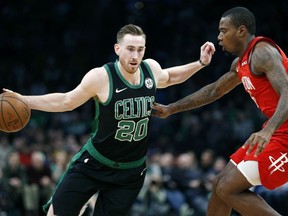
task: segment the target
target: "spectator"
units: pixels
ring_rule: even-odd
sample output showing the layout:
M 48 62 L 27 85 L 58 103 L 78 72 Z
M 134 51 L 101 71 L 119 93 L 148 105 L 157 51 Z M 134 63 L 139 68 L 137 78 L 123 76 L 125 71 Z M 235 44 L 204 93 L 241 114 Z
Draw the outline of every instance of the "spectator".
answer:
M 176 161 L 176 166 L 173 172 L 173 180 L 175 181 L 179 188 L 185 196 L 186 201 L 190 206 L 191 208 L 195 210 L 195 214 L 201 216 L 205 213 L 204 211 L 206 206 L 200 205 L 198 200 L 201 199 L 202 194 L 201 193 L 201 186 L 202 172 L 200 168 L 199 169 L 198 161 L 194 152 L 190 151 L 190 152 L 180 154 L 177 158 Z
M 51 167 L 52 177 L 53 183 L 57 184 L 61 179 L 65 172 L 69 161 L 68 154 L 66 151 L 62 150 L 56 150 L 52 156 L 52 159 L 50 167 Z
M 25 209 L 27 213 L 27 216 L 38 216 L 45 215 L 42 210 L 42 206 L 50 197 L 52 193 L 53 187 L 52 175 L 51 170 L 48 163 L 46 165 L 46 157 L 43 152 L 39 151 L 33 151 L 31 158 L 31 164 L 27 167 L 26 171 L 27 179 L 27 183 L 24 187 L 24 203 Z
M 11 216 L 22 216 L 20 215 L 24 212 L 23 197 L 23 186 L 25 185 L 26 181 L 26 175 L 24 167 L 22 165 L 21 166 L 19 153 L 16 151 L 12 151 L 8 154 L 7 158 L 7 162 L 3 168 L 3 178 L 2 176 L 3 192 L 2 190 L 4 197 L 6 206 L 4 208 L 8 215 Z

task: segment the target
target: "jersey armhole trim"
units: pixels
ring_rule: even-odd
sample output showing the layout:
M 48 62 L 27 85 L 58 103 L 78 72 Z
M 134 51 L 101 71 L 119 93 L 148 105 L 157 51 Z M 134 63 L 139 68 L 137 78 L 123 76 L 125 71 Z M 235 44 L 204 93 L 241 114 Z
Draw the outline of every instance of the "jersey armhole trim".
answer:
M 113 92 L 113 82 L 111 72 L 109 67 L 106 63 L 104 66 L 104 67 L 106 71 L 109 78 L 109 94 L 108 99 L 104 102 L 101 104 L 105 105 L 109 104 L 109 103 L 111 100 Z
M 154 75 L 150 67 L 147 62 L 143 61 L 142 62 L 144 66 L 144 68 L 145 66 L 150 75 L 153 81 L 155 87 L 154 90 L 156 91 L 157 88 L 155 80 Z

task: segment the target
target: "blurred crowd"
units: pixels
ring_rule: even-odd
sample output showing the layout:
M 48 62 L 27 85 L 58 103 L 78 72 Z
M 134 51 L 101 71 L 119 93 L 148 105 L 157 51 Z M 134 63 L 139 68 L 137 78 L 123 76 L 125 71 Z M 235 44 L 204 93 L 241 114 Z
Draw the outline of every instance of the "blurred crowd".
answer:
M 203 69 L 183 84 L 158 91 L 156 101 L 166 104 L 172 102 L 190 93 L 215 80 L 228 70 L 233 58 L 224 54 L 217 45 L 218 25 L 219 18 L 225 10 L 238 5 L 246 6 L 256 14 L 257 34 L 270 37 L 288 54 L 288 31 L 285 27 L 285 22 L 288 18 L 288 4 L 287 0 L 269 1 L 264 0 L 258 5 L 247 1 L 177 0 L 144 0 L 140 1 L 124 0 L 70 1 L 66 0 L 54 1 L 41 1 L 31 0 L 27 2 L 12 0 L 0 2 L 0 75 L 0 87 L 8 88 L 23 94 L 41 94 L 57 91 L 61 92 L 68 91 L 75 87 L 87 71 L 93 68 L 115 60 L 113 47 L 118 29 L 129 22 L 141 26 L 147 35 L 147 44 L 146 57 L 155 59 L 164 67 L 187 63 L 199 58 L 201 44 L 208 40 L 214 43 L 217 50 L 209 67 Z M 148 172 L 145 184 L 131 212 L 131 216 L 174 215 L 204 216 L 211 189 L 211 181 L 229 159 L 229 155 L 239 147 L 252 132 L 260 128 L 265 118 L 257 109 L 241 85 L 232 92 L 218 101 L 196 110 L 177 114 L 165 119 L 152 118 L 152 132 L 149 137 L 150 147 L 148 154 Z M 0 132 L 0 216 L 43 216 L 41 206 L 51 195 L 55 186 L 64 172 L 69 160 L 79 149 L 89 136 L 94 111 L 93 102 L 89 100 L 86 104 L 71 112 L 63 113 L 48 113 L 33 111 L 30 122 L 22 131 L 10 134 Z M 260 187 L 253 188 L 283 215 L 287 215 L 287 185 L 272 192 Z M 87 216 L 96 198 L 96 194 L 86 212 Z

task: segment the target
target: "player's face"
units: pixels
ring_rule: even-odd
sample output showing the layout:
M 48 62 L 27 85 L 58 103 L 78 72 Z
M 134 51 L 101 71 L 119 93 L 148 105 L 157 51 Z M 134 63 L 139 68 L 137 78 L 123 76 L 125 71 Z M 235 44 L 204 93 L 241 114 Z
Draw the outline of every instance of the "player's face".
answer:
M 221 47 L 222 45 L 223 51 L 224 51 L 234 55 L 237 55 L 242 46 L 241 47 L 241 43 L 239 39 L 239 28 L 235 28 L 235 27 L 230 21 L 230 17 L 222 17 L 219 23 L 219 30 L 220 32 L 218 36 L 219 44 Z
M 127 72 L 131 74 L 136 72 L 144 56 L 146 39 L 142 36 L 136 36 L 128 34 L 123 37 L 119 44 L 115 44 L 115 51 L 118 56 L 119 56 L 119 60 L 121 64 Z

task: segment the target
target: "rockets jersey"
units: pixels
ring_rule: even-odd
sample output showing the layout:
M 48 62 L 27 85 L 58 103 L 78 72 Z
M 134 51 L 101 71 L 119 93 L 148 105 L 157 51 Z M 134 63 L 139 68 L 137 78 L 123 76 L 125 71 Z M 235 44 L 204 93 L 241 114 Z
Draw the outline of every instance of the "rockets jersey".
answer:
M 253 39 L 248 46 L 244 53 L 242 58 L 237 61 L 236 69 L 240 78 L 245 89 L 249 94 L 252 99 L 256 104 L 259 109 L 269 118 L 273 115 L 276 109 L 279 100 L 279 96 L 273 88 L 269 81 L 265 75 L 261 76 L 257 76 L 252 73 L 250 67 L 250 54 L 252 53 L 255 46 L 257 42 L 262 41 L 268 42 L 273 46 L 277 48 L 280 53 L 282 57 L 283 61 L 282 61 L 287 73 L 288 73 L 288 60 L 285 54 L 278 45 L 269 38 L 261 37 L 260 36 Z M 288 131 L 288 120 L 277 130 L 284 130 Z
M 104 103 L 95 100 L 95 117 L 93 121 L 92 132 L 90 140 L 95 148 L 100 154 L 109 159 L 120 162 L 128 162 L 138 160 L 146 155 L 148 147 L 146 141 L 149 130 L 150 119 L 152 110 L 151 105 L 155 101 L 156 89 L 156 84 L 151 70 L 147 63 L 142 61 L 139 68 L 141 77 L 139 85 L 133 85 L 127 82 L 121 74 L 116 60 L 114 63 L 111 62 L 104 65 L 109 77 L 109 95 L 108 100 Z

